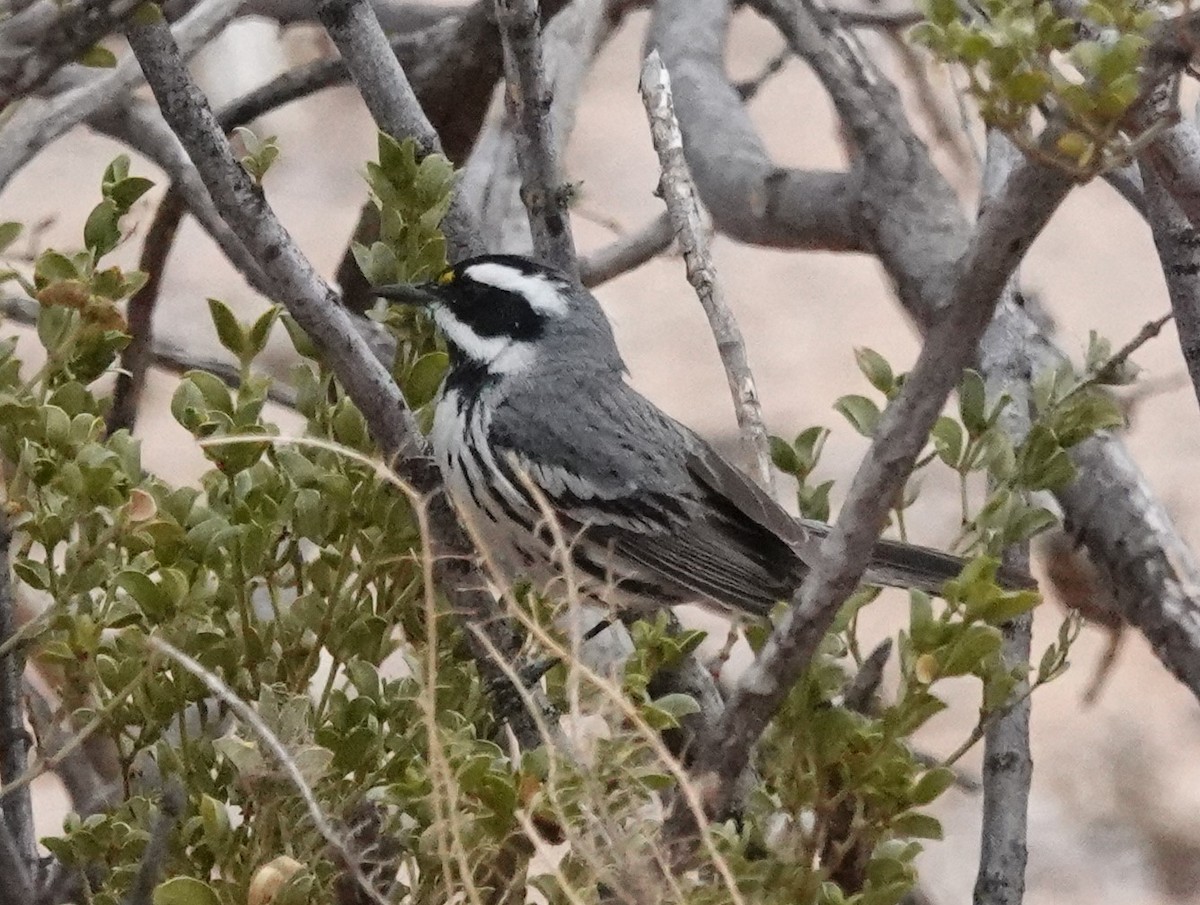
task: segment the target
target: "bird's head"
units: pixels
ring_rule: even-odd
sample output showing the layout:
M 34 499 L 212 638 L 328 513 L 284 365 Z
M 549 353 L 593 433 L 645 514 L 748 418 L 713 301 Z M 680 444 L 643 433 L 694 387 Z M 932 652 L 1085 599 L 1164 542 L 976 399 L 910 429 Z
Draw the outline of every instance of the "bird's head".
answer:
M 451 350 L 451 367 L 497 377 L 527 375 L 536 371 L 552 373 L 557 367 L 624 370 L 609 323 L 594 296 L 561 272 L 523 257 L 511 255 L 486 255 L 467 259 L 448 268 L 434 280 L 420 284 L 399 284 L 375 287 L 374 292 L 381 297 L 426 308 L 445 337 Z

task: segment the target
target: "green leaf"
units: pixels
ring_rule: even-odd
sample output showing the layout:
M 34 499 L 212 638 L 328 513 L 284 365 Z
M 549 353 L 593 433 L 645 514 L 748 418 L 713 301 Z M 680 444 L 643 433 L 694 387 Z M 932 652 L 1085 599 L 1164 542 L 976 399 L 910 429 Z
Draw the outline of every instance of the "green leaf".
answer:
M 84 243 L 93 253 L 97 260 L 112 250 L 120 240 L 119 218 L 120 213 L 116 204 L 111 198 L 104 198 L 90 213 L 84 227 Z
M 106 193 L 122 212 L 126 212 L 134 203 L 156 184 L 151 180 L 143 177 L 128 177 L 113 184 Z
M 106 195 L 109 188 L 113 185 L 128 177 L 130 164 L 130 157 L 125 154 L 120 154 L 110 162 L 102 177 L 102 190 Z
M 294 319 L 290 314 L 283 313 L 280 318 L 297 353 L 304 358 L 311 360 L 317 360 L 319 356 L 317 348 L 304 330 Z
M 812 426 L 802 431 L 794 440 L 792 446 L 795 451 L 805 477 L 815 468 L 820 458 L 826 440 L 830 433 L 829 429 L 821 426 Z
M 117 58 L 112 52 L 100 44 L 96 44 L 84 51 L 76 60 L 81 65 L 94 68 L 114 68 L 117 64 Z
M 1052 490 L 1064 486 L 1074 479 L 1075 469 L 1053 430 L 1041 423 L 1034 423 L 1018 454 L 1017 461 L 1017 477 L 1023 487 L 1029 490 Z
M 979 615 L 990 623 L 998 626 L 1030 611 L 1042 601 L 1039 593 L 1031 590 L 1001 595 L 983 607 Z
M 678 720 L 690 715 L 700 712 L 700 704 L 690 695 L 679 693 L 671 693 L 653 700 L 653 706 Z
M 904 837 L 938 840 L 943 839 L 943 831 L 940 822 L 932 816 L 914 812 L 910 812 L 901 815 L 892 821 L 890 828 L 895 835 Z
M 785 474 L 794 475 L 800 474 L 801 466 L 795 450 L 787 441 L 775 436 L 769 436 L 769 442 L 772 461 L 775 467 Z
M 889 397 L 895 388 L 896 382 L 894 374 L 890 365 L 880 354 L 869 348 L 863 347 L 855 350 L 855 356 L 858 367 L 873 387 Z
M 416 408 L 423 406 L 433 399 L 446 373 L 448 365 L 448 354 L 441 351 L 433 351 L 421 357 L 413 366 L 403 387 L 404 394 L 410 406 Z
M 35 274 L 41 281 L 48 282 L 77 279 L 80 275 L 75 265 L 70 259 L 58 252 L 52 250 L 48 250 L 41 253 L 35 262 Z
M 931 434 L 935 449 L 940 459 L 951 468 L 957 468 L 960 463 L 964 446 L 964 431 L 958 422 L 948 416 L 940 416 L 932 429 Z
M 963 375 L 963 379 L 959 389 L 959 407 L 961 420 L 972 439 L 983 433 L 988 427 L 985 407 L 986 403 L 986 395 L 984 381 L 980 374 L 973 370 L 966 370 Z
M 854 429 L 864 436 L 869 437 L 873 436 L 881 414 L 879 408 L 872 400 L 860 395 L 846 395 L 838 399 L 833 407 L 846 418 Z
M 153 905 L 220 905 L 220 900 L 215 891 L 206 883 L 190 877 L 175 877 L 161 883 L 154 891 L 152 899 Z
M 936 767 L 926 771 L 913 785 L 908 797 L 914 805 L 929 805 L 952 786 L 956 778 L 954 772 L 948 768 Z
M 219 340 L 224 347 L 240 359 L 246 348 L 246 338 L 239 323 L 230 308 L 222 302 L 214 298 L 207 298 L 211 318 L 216 328 Z
M 272 327 L 280 315 L 280 306 L 272 306 L 257 318 L 250 328 L 246 335 L 247 347 L 247 353 L 249 357 L 257 356 L 265 347 Z
M 0 222 L 0 253 L 2 253 L 18 238 L 24 228 L 21 223 L 13 221 L 6 222 Z
M 949 652 L 943 657 L 939 657 L 938 677 L 951 677 L 972 673 L 1000 650 L 1002 639 L 1000 632 L 993 626 L 976 624 L 971 627 L 956 641 L 951 644 Z
M 168 617 L 173 607 L 173 602 L 169 596 L 144 573 L 131 569 L 120 572 L 113 580 L 115 585 L 130 595 L 150 618 L 156 621 L 161 621 Z
M 21 581 L 35 590 L 44 591 L 50 590 L 50 574 L 46 566 L 42 563 L 26 559 L 16 559 L 12 565 L 13 571 Z

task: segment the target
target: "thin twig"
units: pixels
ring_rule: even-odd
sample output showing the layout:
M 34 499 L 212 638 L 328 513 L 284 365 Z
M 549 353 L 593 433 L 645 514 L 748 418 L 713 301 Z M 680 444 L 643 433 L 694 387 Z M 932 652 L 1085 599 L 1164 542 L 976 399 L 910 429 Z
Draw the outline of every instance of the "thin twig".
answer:
M 165 871 L 169 850 L 170 838 L 174 831 L 186 802 L 184 790 L 177 780 L 168 780 L 163 790 L 158 816 L 150 833 L 150 838 L 142 855 L 134 881 L 125 901 L 127 905 L 151 905 L 154 890 Z
M 362 869 L 358 857 L 324 812 L 312 788 L 304 777 L 294 758 L 258 713 L 238 696 L 217 676 L 193 658 L 162 638 L 151 636 L 146 638 L 147 645 L 152 651 L 165 655 L 199 680 L 215 695 L 224 702 L 243 723 L 250 728 L 272 756 L 288 780 L 300 795 L 318 832 L 343 860 L 346 867 L 369 899 L 379 905 L 390 905 L 387 899 L 376 890 Z
M 155 357 L 153 317 L 166 267 L 166 263 L 185 210 L 183 198 L 172 186 L 162 200 L 147 231 L 139 261 L 139 269 L 147 274 L 147 281 L 130 299 L 127 306 L 127 324 L 130 341 L 121 354 L 121 370 L 117 376 L 110 409 L 106 417 L 107 431 L 110 435 L 121 429 L 132 431 L 136 422 L 139 402 L 150 366 Z
M 1165 325 L 1175 317 L 1174 313 L 1169 313 L 1145 323 L 1137 334 L 1106 361 L 1089 379 L 1086 384 L 1099 385 L 1110 383 L 1117 379 L 1130 357 L 1148 341 L 1158 336 Z
M 24 655 L 15 647 L 0 658 L 0 787 L 7 787 L 27 770 L 31 741 L 25 726 L 22 677 L 24 669 Z M 36 877 L 37 854 L 31 797 L 27 788 L 19 787 L 0 797 L 0 805 L 7 830 L 27 877 Z M 4 644 L 15 632 L 15 601 L 12 588 L 9 553 L 12 536 L 7 514 L 0 510 L 0 644 Z
M 847 9 L 834 7 L 830 11 L 843 26 L 850 28 L 879 29 L 891 33 L 895 33 L 924 21 L 926 15 L 920 10 L 897 11 L 893 12 L 870 9 Z
M 893 641 L 889 637 L 878 644 L 865 660 L 847 685 L 843 693 L 843 706 L 847 709 L 864 715 L 871 713 L 871 703 L 875 696 L 883 679 L 883 673 L 893 648 Z
M 669 249 L 676 236 L 669 212 L 664 211 L 640 229 L 622 236 L 603 248 L 580 259 L 580 280 L 585 287 L 592 288 L 633 270 Z
M 774 481 L 771 465 L 769 436 L 765 427 L 755 382 L 749 364 L 741 331 L 724 298 L 711 257 L 695 191 L 683 152 L 683 137 L 674 113 L 669 76 L 656 50 L 647 57 L 642 69 L 640 87 L 661 169 L 660 191 L 668 209 L 685 261 L 688 277 L 706 313 L 726 374 L 744 444 L 755 461 L 759 483 L 774 495 Z
M 744 102 L 748 102 L 752 100 L 772 77 L 780 72 L 789 60 L 794 57 L 794 53 L 789 46 L 772 56 L 756 75 L 734 86 Z
M 544 71 L 540 21 L 537 0 L 495 0 L 496 16 L 503 46 L 506 82 L 505 104 L 514 127 L 518 163 L 522 174 L 521 197 L 527 212 L 536 256 L 572 277 L 578 277 L 579 269 L 568 213 L 569 189 L 561 183 L 557 148 L 549 115 L 550 99 Z

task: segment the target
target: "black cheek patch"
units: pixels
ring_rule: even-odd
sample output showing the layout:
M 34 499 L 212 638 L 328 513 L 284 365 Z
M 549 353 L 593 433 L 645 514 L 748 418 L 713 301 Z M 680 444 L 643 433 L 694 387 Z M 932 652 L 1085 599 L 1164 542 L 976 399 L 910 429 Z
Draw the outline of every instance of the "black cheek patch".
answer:
M 507 336 L 519 341 L 535 341 L 541 336 L 545 325 L 545 318 L 531 307 L 526 299 L 519 294 L 488 286 L 463 286 L 448 306 L 455 317 L 481 337 Z

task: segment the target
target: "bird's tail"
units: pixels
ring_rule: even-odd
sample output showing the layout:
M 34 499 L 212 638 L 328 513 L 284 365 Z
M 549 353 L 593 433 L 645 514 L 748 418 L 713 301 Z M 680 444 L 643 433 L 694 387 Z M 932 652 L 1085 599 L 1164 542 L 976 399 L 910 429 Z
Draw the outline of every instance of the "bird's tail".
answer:
M 944 582 L 959 575 L 967 561 L 961 557 L 932 548 L 888 539 L 879 539 L 874 548 L 871 561 L 864 579 L 865 583 L 920 590 L 939 595 Z M 997 576 L 998 583 L 1007 590 L 1036 589 L 1037 584 L 1032 575 L 1022 570 L 1001 567 Z M 811 532 L 822 537 L 828 533 L 829 526 L 804 519 L 804 526 Z

